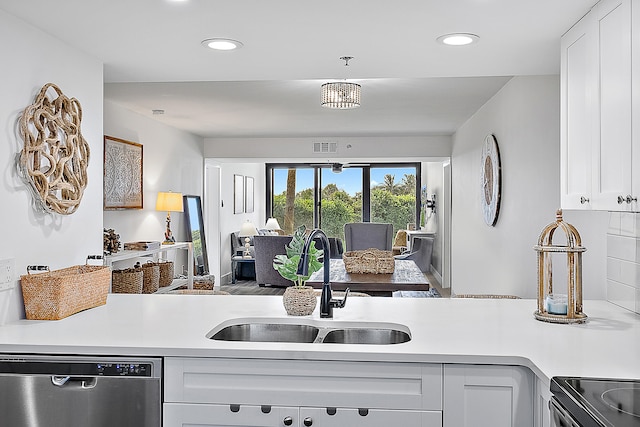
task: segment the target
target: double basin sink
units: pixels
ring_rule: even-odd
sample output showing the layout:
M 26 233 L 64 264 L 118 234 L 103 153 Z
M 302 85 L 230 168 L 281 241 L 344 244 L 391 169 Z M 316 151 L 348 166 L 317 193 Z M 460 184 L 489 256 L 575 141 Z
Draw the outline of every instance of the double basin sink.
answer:
M 411 340 L 410 330 L 404 325 L 390 323 L 368 322 L 348 322 L 320 321 L 309 319 L 270 318 L 243 318 L 226 321 L 217 326 L 205 336 L 211 340 L 224 341 L 299 343 L 322 343 L 386 345 L 403 343 Z

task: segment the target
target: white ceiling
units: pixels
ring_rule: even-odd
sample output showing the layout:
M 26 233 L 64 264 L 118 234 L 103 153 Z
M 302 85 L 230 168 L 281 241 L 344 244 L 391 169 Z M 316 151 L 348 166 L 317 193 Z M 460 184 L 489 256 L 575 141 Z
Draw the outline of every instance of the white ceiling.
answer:
M 170 125 L 206 137 L 227 136 L 326 136 L 451 134 L 513 76 L 559 74 L 559 37 L 594 5 L 596 0 L 343 0 L 313 2 L 306 0 L 188 0 L 180 2 L 165 0 L 0 0 L 0 8 L 104 61 L 105 98 Z M 362 108 L 335 112 L 319 106 L 320 84 L 335 79 L 346 79 L 362 84 Z M 453 32 L 470 32 L 481 37 L 476 46 L 446 47 L 434 41 L 440 35 Z M 226 37 L 243 41 L 244 47 L 234 52 L 218 52 L 204 49 L 199 42 L 210 37 Z M 347 68 L 338 57 L 353 56 Z M 152 116 L 151 109 L 164 109 L 166 114 Z

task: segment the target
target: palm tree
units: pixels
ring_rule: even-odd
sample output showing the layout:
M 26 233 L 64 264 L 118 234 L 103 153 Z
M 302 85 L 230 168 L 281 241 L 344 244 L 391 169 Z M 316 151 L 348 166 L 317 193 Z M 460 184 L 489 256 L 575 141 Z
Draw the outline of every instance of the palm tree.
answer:
M 412 195 L 410 194 L 415 194 L 416 184 L 416 176 L 413 174 L 405 174 L 402 179 L 402 181 L 400 185 L 402 193 Z
M 285 203 L 284 222 L 284 231 L 288 234 L 292 235 L 293 234 L 295 218 L 294 215 L 295 198 L 296 196 L 295 192 L 296 184 L 296 170 L 297 169 L 293 168 L 288 169 L 287 180 L 286 199 Z
M 377 186 L 381 189 L 385 190 L 391 193 L 392 194 L 396 194 L 398 191 L 398 186 L 395 182 L 395 176 L 391 174 L 388 174 L 384 175 L 383 183 Z

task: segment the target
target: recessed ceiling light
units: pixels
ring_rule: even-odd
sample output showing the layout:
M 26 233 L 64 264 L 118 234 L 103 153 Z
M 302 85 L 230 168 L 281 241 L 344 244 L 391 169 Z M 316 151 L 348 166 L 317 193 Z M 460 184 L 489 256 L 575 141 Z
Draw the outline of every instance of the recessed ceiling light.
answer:
M 474 34 L 466 33 L 453 33 L 441 36 L 436 39 L 439 42 L 443 44 L 455 46 L 459 46 L 471 44 L 477 42 L 480 37 Z
M 216 50 L 221 50 L 225 51 L 237 49 L 243 46 L 243 43 L 235 40 L 223 38 L 213 38 L 207 39 L 202 41 L 201 44 L 205 47 L 210 48 Z

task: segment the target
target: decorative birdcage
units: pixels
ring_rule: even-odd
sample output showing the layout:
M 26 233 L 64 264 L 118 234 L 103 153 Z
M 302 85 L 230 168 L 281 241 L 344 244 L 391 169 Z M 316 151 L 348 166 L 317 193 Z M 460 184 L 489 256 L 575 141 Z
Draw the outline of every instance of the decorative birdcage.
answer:
M 582 246 L 581 238 L 575 227 L 563 220 L 562 210 L 557 210 L 556 215 L 556 221 L 549 224 L 543 230 L 534 249 L 537 253 L 538 269 L 538 288 L 537 309 L 534 314 L 535 318 L 542 321 L 556 323 L 584 323 L 588 316 L 582 312 L 583 307 L 582 294 L 582 254 L 587 249 Z M 566 294 L 564 294 L 561 286 L 556 287 L 560 293 L 554 292 L 553 271 L 552 259 L 559 256 L 566 256 Z M 556 229 L 560 229 L 564 232 L 566 239 L 566 245 L 553 245 L 553 239 Z

